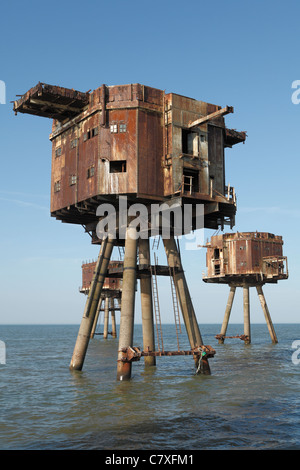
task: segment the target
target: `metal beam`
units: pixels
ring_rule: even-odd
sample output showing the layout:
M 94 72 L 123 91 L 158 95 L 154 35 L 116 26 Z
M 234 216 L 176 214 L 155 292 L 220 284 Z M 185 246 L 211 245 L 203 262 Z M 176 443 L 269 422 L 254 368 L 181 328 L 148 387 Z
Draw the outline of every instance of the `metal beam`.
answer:
M 234 111 L 233 107 L 227 106 L 226 107 L 219 110 L 215 112 L 198 119 L 195 121 L 189 123 L 188 128 L 190 128 L 198 126 L 207 122 L 215 118 L 226 115 L 226 114 L 233 113 Z

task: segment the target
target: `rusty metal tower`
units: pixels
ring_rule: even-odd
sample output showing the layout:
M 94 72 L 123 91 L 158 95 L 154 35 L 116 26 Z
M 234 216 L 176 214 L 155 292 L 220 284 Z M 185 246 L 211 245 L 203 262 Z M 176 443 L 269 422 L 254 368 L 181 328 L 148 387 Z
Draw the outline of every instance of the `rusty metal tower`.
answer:
M 123 261 L 115 261 L 111 260 L 108 265 L 107 276 L 104 281 L 91 333 L 91 340 L 95 334 L 102 334 L 100 333 L 96 333 L 96 329 L 100 314 L 103 310 L 104 314 L 104 321 L 103 338 L 106 339 L 110 333 L 114 339 L 117 337 L 116 321 L 115 314 L 116 311 L 121 311 L 122 283 L 122 277 L 120 277 L 120 273 L 122 273 Z M 80 289 L 80 292 L 88 295 L 91 288 L 94 273 L 96 266 L 96 261 L 85 263 L 82 264 L 82 285 Z M 110 315 L 111 319 L 112 331 L 108 332 L 109 320 Z
M 198 228 L 197 221 L 198 207 L 202 207 L 203 227 L 216 229 L 234 225 L 236 209 L 235 189 L 225 183 L 225 149 L 246 140 L 246 133 L 225 127 L 224 115 L 234 112 L 232 107 L 222 107 L 139 84 L 112 86 L 102 85 L 93 92 L 85 92 L 39 83 L 13 103 L 15 113 L 26 113 L 53 119 L 52 134 L 51 216 L 66 223 L 81 224 L 90 235 L 93 243 L 101 246 L 70 366 L 73 371 L 82 369 L 92 329 L 114 246 L 125 246 L 122 274 L 122 292 L 117 379 L 122 380 L 130 379 L 132 361 L 144 356 L 146 365 L 154 365 L 156 355 L 190 354 L 194 357 L 197 369 L 204 373 L 210 373 L 208 360 L 215 352 L 203 343 L 176 242 L 176 234 L 184 235 Z M 154 338 L 154 316 L 157 300 L 151 279 L 153 267 L 151 262 L 149 239 L 154 225 L 161 235 L 164 217 L 162 206 L 172 209 L 175 205 L 192 216 L 189 225 L 170 217 L 170 233 L 162 238 L 168 262 L 167 271 L 171 275 L 191 347 L 190 351 L 156 351 Z M 144 350 L 140 351 L 133 346 L 133 335 L 136 279 L 140 278 Z M 144 236 L 137 237 L 138 229 L 134 223 L 134 215 L 145 206 L 149 215 L 153 204 L 159 207 L 159 219 L 146 218 L 146 224 L 138 228 Z M 115 233 L 99 231 L 99 226 L 112 220 L 119 223 Z M 114 212 L 111 219 L 106 219 L 107 210 L 113 206 Z M 120 209 L 125 198 L 126 214 Z
M 283 254 L 282 246 L 283 242 L 282 237 L 272 234 L 264 232 L 238 232 L 212 236 L 210 242 L 206 244 L 207 252 L 206 262 L 207 268 L 207 273 L 203 278 L 204 282 L 210 283 L 229 284 L 230 290 L 223 323 L 220 334 L 216 336 L 220 343 L 224 342 L 234 298 L 237 286 L 243 288 L 244 334 L 238 337 L 243 340 L 248 344 L 251 342 L 250 323 L 250 312 L 249 287 L 256 287 L 259 298 L 271 338 L 274 343 L 278 342 L 270 314 L 263 291 L 262 286 L 267 283 L 276 283 L 280 280 L 288 278 L 287 258 Z

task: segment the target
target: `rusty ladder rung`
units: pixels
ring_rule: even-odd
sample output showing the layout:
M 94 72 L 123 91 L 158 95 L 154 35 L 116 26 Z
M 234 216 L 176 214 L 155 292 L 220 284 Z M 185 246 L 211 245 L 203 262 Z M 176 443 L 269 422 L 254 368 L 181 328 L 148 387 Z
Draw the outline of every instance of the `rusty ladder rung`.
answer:
M 163 352 L 164 350 L 162 331 L 161 320 L 159 301 L 158 295 L 157 278 L 156 272 L 157 260 L 155 253 L 154 255 L 154 267 L 150 266 L 151 273 L 152 287 L 153 301 L 155 317 L 156 325 L 157 339 L 158 345 L 158 349 L 160 352 L 160 340 L 161 342 L 161 347 Z
M 171 290 L 173 306 L 174 315 L 176 332 L 177 340 L 178 351 L 180 350 L 179 339 L 179 338 L 178 334 L 182 332 L 181 330 L 180 317 L 178 302 L 175 284 L 174 277 L 175 273 L 174 266 L 173 268 L 169 267 L 170 278 Z

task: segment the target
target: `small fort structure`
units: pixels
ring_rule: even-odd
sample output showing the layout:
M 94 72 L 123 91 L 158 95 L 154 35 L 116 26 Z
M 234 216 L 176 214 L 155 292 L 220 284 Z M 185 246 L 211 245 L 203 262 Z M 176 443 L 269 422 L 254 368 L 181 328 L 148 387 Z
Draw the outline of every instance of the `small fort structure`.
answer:
M 244 333 L 241 337 L 246 343 L 251 343 L 249 287 L 255 287 L 257 291 L 262 308 L 272 341 L 276 344 L 277 338 L 270 314 L 262 288 L 264 284 L 270 283 L 274 284 L 281 280 L 288 279 L 287 257 L 283 256 L 283 241 L 281 236 L 265 232 L 255 232 L 240 232 L 223 234 L 212 236 L 210 242 L 206 243 L 207 253 L 206 260 L 207 272 L 202 281 L 207 283 L 228 284 L 230 290 L 221 331 L 217 337 L 220 343 L 224 342 L 234 298 L 237 287 L 241 287 L 243 291 Z

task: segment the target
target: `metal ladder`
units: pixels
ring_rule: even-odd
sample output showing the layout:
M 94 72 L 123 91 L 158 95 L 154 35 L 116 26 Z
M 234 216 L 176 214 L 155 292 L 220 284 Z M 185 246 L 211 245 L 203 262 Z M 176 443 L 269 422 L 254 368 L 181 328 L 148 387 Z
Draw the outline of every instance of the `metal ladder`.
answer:
M 175 272 L 174 267 L 169 267 L 170 277 L 171 290 L 173 305 L 174 316 L 175 322 L 176 333 L 177 339 L 178 351 L 180 351 L 179 338 L 178 334 L 183 332 L 181 330 L 180 315 L 179 310 L 178 301 L 175 284 L 174 280 Z
M 158 235 L 159 236 L 155 236 L 153 240 L 152 250 L 153 248 L 153 250 L 157 250 L 159 245 L 160 240 L 160 236 Z
M 120 261 L 123 261 L 124 260 L 125 248 L 124 246 L 118 246 L 119 255 Z
M 158 351 L 164 351 L 161 320 L 159 301 L 158 294 L 157 278 L 156 271 L 157 259 L 155 253 L 154 256 L 154 267 L 150 266 L 151 273 L 152 287 L 153 301 L 155 317 L 156 326 Z

